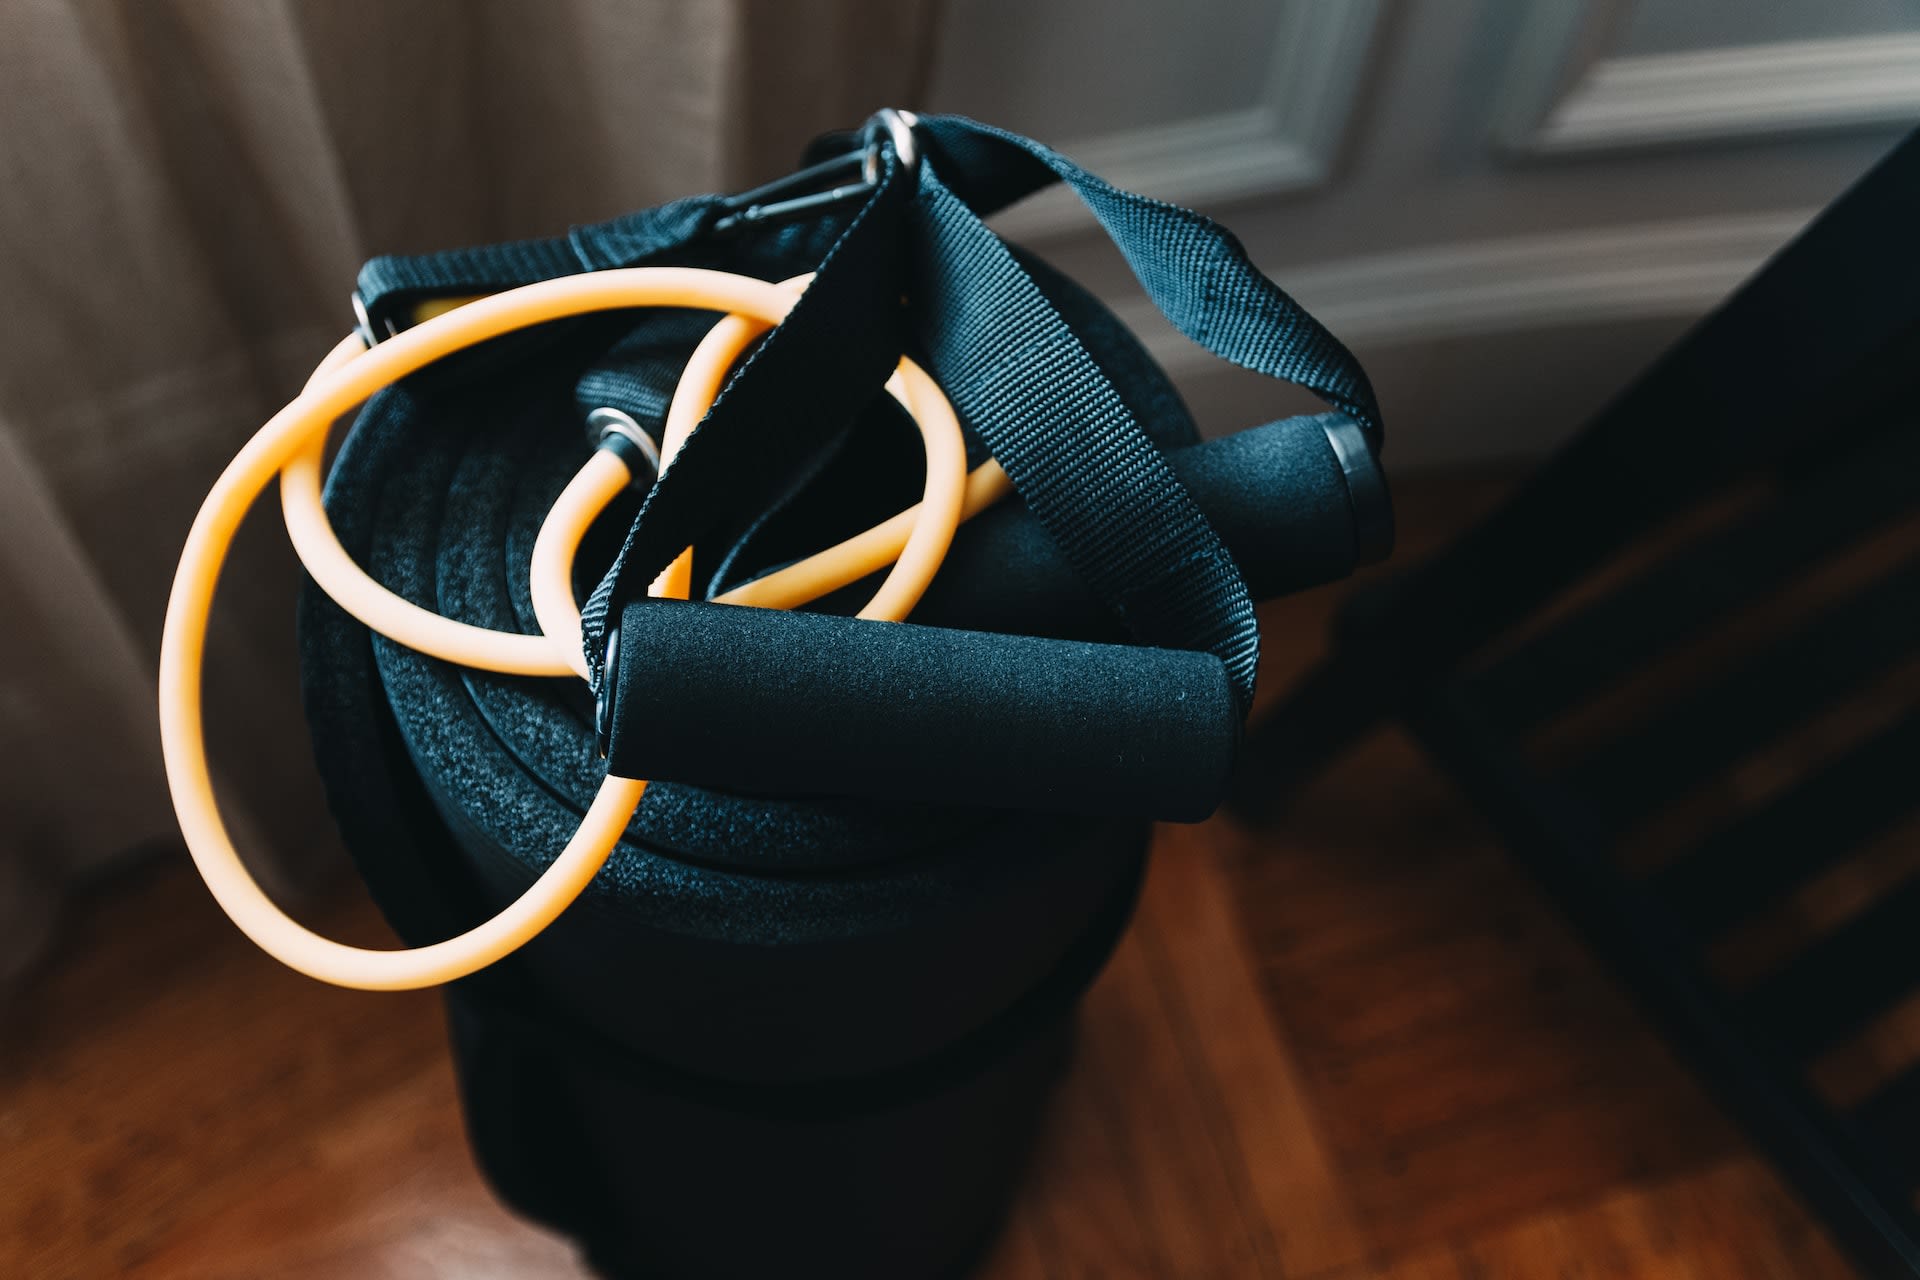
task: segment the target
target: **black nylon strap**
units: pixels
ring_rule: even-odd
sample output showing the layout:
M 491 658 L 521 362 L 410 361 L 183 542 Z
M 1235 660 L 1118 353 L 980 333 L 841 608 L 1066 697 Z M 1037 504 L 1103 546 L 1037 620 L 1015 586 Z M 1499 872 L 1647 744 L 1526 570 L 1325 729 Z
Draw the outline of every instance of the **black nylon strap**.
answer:
M 1357 420 L 1377 450 L 1383 442 L 1378 404 L 1364 369 L 1341 342 L 1254 266 L 1234 233 L 1206 216 L 1172 204 L 1120 190 L 1043 144 L 959 116 L 934 116 L 920 122 L 928 150 L 955 194 L 984 216 L 1058 179 L 1078 195 L 1118 246 L 1156 307 L 1186 336 L 1215 355 L 1259 373 L 1301 386 Z
M 463 248 L 422 255 L 391 255 L 372 258 L 360 270 L 356 291 L 378 338 L 390 331 L 388 326 L 403 327 L 410 303 L 432 297 L 497 291 L 588 269 L 566 237 Z
M 698 239 L 722 212 L 723 198 L 706 194 L 631 213 L 608 222 L 574 228 L 567 236 L 461 248 L 428 254 L 379 256 L 363 264 L 355 291 L 366 310 L 376 338 L 388 332 L 387 326 L 404 327 L 412 304 L 429 298 L 488 293 L 586 271 L 632 265 Z
M 636 596 L 684 550 L 738 511 L 759 509 L 776 500 L 790 476 L 851 422 L 856 412 L 882 390 L 902 351 L 902 238 L 911 184 L 890 152 L 884 154 L 879 185 L 834 245 L 792 311 L 740 367 L 645 500 L 615 561 L 582 608 L 583 643 L 597 690 L 602 674 L 608 618 L 627 600 Z
M 957 410 L 976 430 L 1034 514 L 1097 597 L 1117 611 L 1135 638 L 1165 647 L 1211 651 L 1223 660 L 1243 717 L 1251 703 L 1258 652 L 1258 627 L 1241 572 L 1217 535 L 1089 353 L 1003 243 L 941 180 L 925 157 L 915 207 L 913 314 L 931 369 Z

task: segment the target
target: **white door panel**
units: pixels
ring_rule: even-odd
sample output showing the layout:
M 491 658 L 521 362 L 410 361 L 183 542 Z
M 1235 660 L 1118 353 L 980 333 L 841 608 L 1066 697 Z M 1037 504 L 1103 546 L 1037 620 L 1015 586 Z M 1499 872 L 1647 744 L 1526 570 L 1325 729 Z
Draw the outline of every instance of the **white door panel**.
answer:
M 1701 314 L 1920 119 L 1920 0 L 1819 0 L 1729 5 L 1700 0 L 1356 0 L 1197 0 L 1182 4 L 1137 0 L 950 0 L 926 106 L 987 118 L 1051 142 L 1118 184 L 1206 209 L 1234 227 L 1258 263 L 1355 346 L 1380 385 L 1394 464 L 1534 453 L 1551 446 L 1690 319 Z M 1230 431 L 1300 405 L 1219 367 L 1160 323 L 1082 210 L 1057 191 L 995 220 L 1006 234 L 1029 241 L 1113 302 L 1169 365 L 1208 431 Z M 1510 393 L 1524 350 L 1526 394 Z

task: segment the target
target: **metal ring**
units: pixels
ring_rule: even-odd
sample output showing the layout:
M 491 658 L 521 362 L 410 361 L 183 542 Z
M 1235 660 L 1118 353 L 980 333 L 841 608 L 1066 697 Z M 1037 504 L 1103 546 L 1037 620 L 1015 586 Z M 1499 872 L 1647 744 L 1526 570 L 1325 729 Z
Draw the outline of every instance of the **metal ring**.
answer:
M 658 444 L 630 414 L 611 406 L 602 406 L 591 411 L 586 420 L 589 438 L 595 447 L 606 447 L 610 437 L 623 441 L 645 461 L 651 474 L 642 477 L 635 468 L 634 481 L 651 483 L 661 470 L 661 456 Z
M 879 180 L 878 142 L 882 131 L 892 147 L 897 161 L 910 173 L 916 168 L 919 160 L 919 148 L 914 132 L 919 120 L 913 112 L 885 107 L 870 116 L 863 129 L 869 146 L 863 167 L 863 176 L 867 182 L 877 184 Z

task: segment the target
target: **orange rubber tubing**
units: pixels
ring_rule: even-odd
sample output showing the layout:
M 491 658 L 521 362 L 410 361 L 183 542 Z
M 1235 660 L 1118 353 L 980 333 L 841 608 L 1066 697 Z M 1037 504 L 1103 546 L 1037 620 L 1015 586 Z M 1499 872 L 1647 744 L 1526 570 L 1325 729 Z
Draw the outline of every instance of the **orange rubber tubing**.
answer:
M 202 671 L 208 619 L 220 570 L 243 514 L 277 472 L 324 434 L 330 424 L 379 389 L 445 355 L 515 329 L 586 312 L 652 305 L 711 309 L 778 321 L 792 297 L 765 282 L 692 268 L 629 268 L 558 278 L 483 298 L 427 320 L 366 352 L 319 372 L 300 397 L 269 420 L 220 475 L 189 532 L 168 605 L 160 662 L 160 718 L 163 752 L 177 815 L 197 867 L 222 908 L 255 943 L 296 970 L 339 985 L 368 989 L 405 989 L 432 985 L 468 975 L 524 944 L 561 913 L 595 876 L 624 831 L 646 787 L 643 781 L 608 777 L 572 839 L 524 895 L 491 919 L 454 938 L 419 948 L 389 951 L 350 947 L 316 935 L 285 915 L 249 876 L 218 814 L 206 757 L 202 716 Z M 931 525 L 922 547 L 939 549 L 914 557 L 936 569 L 967 500 L 964 448 L 948 408 L 950 431 L 929 432 L 927 488 L 908 545 Z M 501 634 L 471 627 L 461 643 L 490 649 Z M 689 366 L 689 373 L 717 390 L 726 374 Z M 913 405 L 917 414 L 947 408 L 942 397 L 938 406 Z M 529 639 L 551 648 L 564 642 L 544 636 Z M 907 374 L 909 396 L 919 390 Z

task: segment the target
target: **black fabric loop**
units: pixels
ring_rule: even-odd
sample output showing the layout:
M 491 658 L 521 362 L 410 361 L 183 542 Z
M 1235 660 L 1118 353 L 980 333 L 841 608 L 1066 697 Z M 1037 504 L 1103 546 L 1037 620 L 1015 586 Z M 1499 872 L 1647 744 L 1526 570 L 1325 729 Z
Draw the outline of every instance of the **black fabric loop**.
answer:
M 402 325 L 412 303 L 429 298 L 493 292 L 589 269 L 594 265 L 578 255 L 567 237 L 466 248 L 422 255 L 377 257 L 368 261 L 359 272 L 356 291 L 366 310 L 376 338 Z
M 1120 249 L 1154 304 L 1178 330 L 1213 354 L 1254 371 L 1301 386 L 1358 420 L 1376 451 L 1383 444 L 1381 420 L 1374 392 L 1363 368 L 1342 343 L 1254 266 L 1234 233 L 1196 211 L 1118 189 L 1045 145 L 962 117 L 936 116 L 921 120 L 928 151 L 955 192 L 977 213 L 987 215 L 1058 179 L 1084 202 Z
M 1149 643 L 1214 652 L 1225 663 L 1243 716 L 1251 700 L 1258 654 L 1257 622 L 1239 569 L 1193 500 L 1093 359 L 1005 245 L 942 181 L 924 160 L 915 215 L 912 316 L 935 378 L 1010 476 L 1017 491 L 1097 597 L 1116 610 L 1133 636 Z
M 462 248 L 423 255 L 389 255 L 371 258 L 360 271 L 355 288 L 379 336 L 389 322 L 399 327 L 411 304 L 430 298 L 494 292 L 576 273 L 630 265 L 699 238 L 721 214 L 722 197 L 704 194 L 643 210 L 604 223 L 574 228 L 565 236 Z
M 611 614 L 638 594 L 683 550 L 738 511 L 757 509 L 777 500 L 790 478 L 853 422 L 855 414 L 881 392 L 903 349 L 902 295 L 904 206 L 912 194 L 907 176 L 888 151 L 877 188 L 830 251 L 789 315 L 746 359 L 646 499 L 615 561 L 582 608 L 583 644 L 596 689 L 603 676 L 605 636 Z

